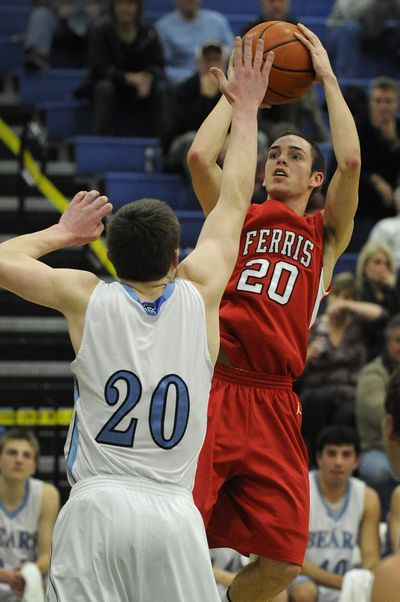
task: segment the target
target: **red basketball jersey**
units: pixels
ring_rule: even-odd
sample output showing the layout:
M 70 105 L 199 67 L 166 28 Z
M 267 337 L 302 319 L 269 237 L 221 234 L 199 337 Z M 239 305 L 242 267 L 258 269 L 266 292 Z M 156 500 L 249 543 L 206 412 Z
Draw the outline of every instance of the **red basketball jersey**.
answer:
M 322 213 L 318 212 L 313 216 L 300 216 L 282 202 L 268 199 L 264 204 L 250 206 L 246 216 L 241 236 L 239 252 L 235 268 L 222 299 L 220 313 L 221 345 L 233 367 L 260 372 L 298 377 L 303 371 L 306 358 L 308 331 L 316 316 L 324 292 L 322 279 L 324 230 Z

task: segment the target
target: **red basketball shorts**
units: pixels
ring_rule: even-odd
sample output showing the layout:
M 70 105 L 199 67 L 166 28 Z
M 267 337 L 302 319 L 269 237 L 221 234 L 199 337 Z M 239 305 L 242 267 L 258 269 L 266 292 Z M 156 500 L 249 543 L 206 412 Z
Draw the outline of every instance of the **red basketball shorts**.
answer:
M 307 452 L 301 433 L 301 406 L 297 395 L 293 392 L 291 378 L 256 374 L 217 364 L 210 396 L 207 434 L 199 459 L 194 492 L 194 498 L 206 525 L 209 547 L 230 547 L 245 555 L 252 553 L 272 559 L 302 565 L 308 537 L 309 503 L 309 485 Z

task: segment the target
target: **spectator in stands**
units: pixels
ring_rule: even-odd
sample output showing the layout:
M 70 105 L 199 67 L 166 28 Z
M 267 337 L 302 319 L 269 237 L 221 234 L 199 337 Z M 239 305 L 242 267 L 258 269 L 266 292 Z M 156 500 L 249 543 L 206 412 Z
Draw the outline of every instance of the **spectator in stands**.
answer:
M 142 0 L 112 0 L 111 11 L 105 18 L 92 29 L 89 41 L 89 79 L 88 88 L 92 99 L 93 121 L 93 133 L 97 135 L 114 135 L 122 133 L 127 135 L 146 136 L 159 136 L 163 116 L 163 93 L 162 82 L 164 65 L 162 50 L 155 28 L 142 19 Z
M 360 71 L 364 77 L 370 75 L 368 64 L 378 54 L 382 71 L 386 73 L 396 68 L 396 61 L 400 60 L 399 40 L 400 36 L 398 28 L 392 26 L 391 20 L 400 18 L 400 3 L 396 0 L 336 0 L 328 19 L 330 45 L 329 50 L 335 72 L 340 77 L 360 77 Z
M 357 118 L 356 122 L 361 145 L 362 161 L 359 192 L 360 201 L 357 210 L 353 235 L 348 251 L 358 252 L 367 239 L 370 231 L 379 219 L 395 216 L 394 199 L 394 192 L 399 175 L 400 157 L 400 119 L 396 117 L 399 106 L 399 90 L 397 82 L 393 79 L 383 76 L 372 80 L 369 89 L 368 115 Z M 328 171 L 328 182 L 335 169 L 335 162 L 332 155 Z
M 367 303 L 358 300 L 358 293 L 354 275 L 348 272 L 341 272 L 334 277 L 332 283 L 332 292 L 328 297 L 325 311 L 317 318 L 310 332 L 306 367 L 298 384 L 300 397 L 302 404 L 302 432 L 308 448 L 311 464 L 315 461 L 317 435 L 325 427 L 333 424 L 355 426 L 355 398 L 357 375 L 365 364 L 367 355 L 363 334 L 363 323 L 370 323 L 378 318 L 382 312 L 381 307 L 374 303 Z
M 394 262 L 394 266 L 396 270 L 400 270 L 400 186 L 398 186 L 393 193 L 393 197 L 394 207 L 397 213 L 395 217 L 387 218 L 380 220 L 372 229 L 369 236 L 369 241 L 379 243 L 386 244 L 390 249 L 392 253 Z M 400 174 L 400 166 L 399 168 L 399 176 Z
M 27 578 L 39 583 L 45 579 L 49 566 L 51 537 L 60 503 L 58 491 L 54 486 L 34 478 L 39 452 L 39 442 L 32 432 L 18 428 L 13 428 L 6 432 L 0 439 L 0 601 L 17 602 L 23 595 Z M 30 578 L 23 569 L 24 563 L 33 563 L 29 568 Z
M 201 0 L 175 0 L 176 10 L 166 14 L 155 23 L 163 49 L 166 68 L 166 76 L 169 83 L 173 85 L 182 82 L 196 71 L 196 50 L 205 40 L 214 39 L 225 44 L 229 53 L 233 43 L 233 34 L 226 17 L 218 12 L 201 8 Z
M 385 415 L 383 425 L 383 429 L 384 443 L 393 475 L 400 480 L 400 369 L 396 369 L 392 374 L 388 384 L 385 401 Z M 394 554 L 383 561 L 376 571 L 375 574 L 371 597 L 371 602 L 398 602 L 400 595 L 400 554 L 398 548 L 396 552 L 396 540 L 392 543 Z M 395 491 L 393 499 L 398 512 L 399 495 L 398 488 Z M 400 521 L 396 521 L 398 525 Z M 396 535 L 394 531 L 392 535 Z
M 360 436 L 362 453 L 360 458 L 359 471 L 359 476 L 378 492 L 381 501 L 382 511 L 382 519 L 385 520 L 389 509 L 389 500 L 396 484 L 391 474 L 389 463 L 384 448 L 384 443 L 382 433 L 382 422 L 384 418 L 384 409 L 386 389 L 390 376 L 396 368 L 400 368 L 400 314 L 396 314 L 389 322 L 385 330 L 385 348 L 383 352 L 365 366 L 360 372 L 357 379 L 356 402 L 356 418 L 358 431 Z
M 363 332 L 366 339 L 368 352 L 368 360 L 372 359 L 381 352 L 384 346 L 384 328 L 390 318 L 400 311 L 400 301 L 396 283 L 396 277 L 393 256 L 388 246 L 382 243 L 367 242 L 362 248 L 358 256 L 356 266 L 356 278 L 362 300 L 380 305 L 383 311 L 373 328 L 368 328 Z
M 63 44 L 65 50 L 70 47 L 76 66 L 84 66 L 83 59 L 85 55 L 88 30 L 106 6 L 106 0 L 34 0 L 34 5 L 30 15 L 24 41 L 25 55 L 25 65 L 28 70 L 40 70 L 51 66 L 51 54 L 54 38 L 59 39 Z
M 317 459 L 318 469 L 310 472 L 310 509 L 308 545 L 301 574 L 290 587 L 290 601 L 295 602 L 338 602 L 344 583 L 346 573 L 351 570 L 356 546 L 360 548 L 362 567 L 370 571 L 376 567 L 380 559 L 379 521 L 380 513 L 379 499 L 375 491 L 359 479 L 352 476 L 357 467 L 360 450 L 359 438 L 354 430 L 348 427 L 329 426 L 319 434 L 317 442 Z M 372 579 L 371 573 L 363 573 L 364 578 Z M 365 599 L 357 596 L 357 600 Z
M 169 108 L 165 121 L 164 132 L 162 138 L 162 143 L 165 159 L 165 167 L 167 171 L 178 172 L 184 171 L 187 175 L 187 167 L 186 160 L 188 151 L 199 127 L 216 104 L 221 95 L 218 81 L 210 71 L 210 67 L 217 67 L 224 71 L 226 70 L 228 55 L 226 46 L 218 40 L 209 39 L 203 42 L 197 50 L 196 63 L 198 69 L 188 78 L 174 87 L 168 104 Z
M 330 141 L 330 133 L 324 120 L 317 93 L 313 87 L 298 100 L 282 105 L 274 105 L 270 109 L 260 111 L 260 126 L 270 139 L 276 139 L 283 132 L 287 130 L 295 130 L 307 135 L 317 142 L 325 142 Z M 260 0 L 260 14 L 258 18 L 244 27 L 241 33 L 242 36 L 253 27 L 263 22 L 275 20 L 284 21 L 295 24 L 298 20 L 291 14 L 291 0 Z

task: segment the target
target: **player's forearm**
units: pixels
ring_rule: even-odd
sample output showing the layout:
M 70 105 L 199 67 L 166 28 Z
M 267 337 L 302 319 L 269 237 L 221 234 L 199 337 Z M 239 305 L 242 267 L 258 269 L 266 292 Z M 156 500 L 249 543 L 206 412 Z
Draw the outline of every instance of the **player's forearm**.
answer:
M 225 142 L 226 138 L 232 118 L 232 108 L 225 96 L 221 96 L 221 98 L 204 121 L 197 132 L 188 154 L 188 161 L 190 169 L 197 161 L 201 161 L 205 164 L 210 164 L 216 161 L 221 150 Z
M 360 170 L 361 160 L 361 155 L 359 139 L 354 119 L 344 99 L 336 78 L 333 74 L 326 77 L 323 82 L 323 86 L 327 104 L 329 117 L 333 148 L 339 169 L 344 170 L 351 171 L 358 174 Z
M 253 193 L 257 158 L 257 114 L 258 106 L 255 104 L 247 107 L 235 106 L 233 110 L 230 141 L 224 163 L 221 185 L 221 196 L 229 200 L 230 204 L 235 203 L 241 206 L 248 206 Z
M 18 255 L 24 255 L 36 259 L 58 249 L 70 246 L 74 244 L 74 239 L 72 233 L 62 227 L 58 224 L 43 230 L 13 238 L 0 244 L 0 263 L 7 257 L 14 257 Z
M 335 573 L 321 569 L 320 567 L 314 564 L 309 561 L 305 560 L 300 574 L 306 575 L 315 581 L 319 585 L 323 585 L 323 586 L 337 589 L 341 589 L 343 581 L 343 577 Z

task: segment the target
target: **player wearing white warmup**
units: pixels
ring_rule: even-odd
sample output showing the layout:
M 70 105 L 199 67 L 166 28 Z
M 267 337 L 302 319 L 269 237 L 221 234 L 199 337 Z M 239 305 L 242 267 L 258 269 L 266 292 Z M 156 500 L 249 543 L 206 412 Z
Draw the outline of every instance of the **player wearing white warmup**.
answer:
M 205 434 L 208 396 L 212 372 L 219 348 L 218 306 L 237 257 L 240 232 L 254 187 L 257 147 L 257 110 L 266 90 L 273 52 L 263 66 L 263 44 L 260 40 L 253 61 L 250 38 L 243 43 L 237 38 L 229 77 L 214 69 L 222 91 L 233 106 L 232 136 L 225 160 L 220 200 L 206 220 L 194 251 L 178 266 L 179 226 L 177 218 L 165 203 L 147 199 L 127 204 L 116 213 L 108 227 L 108 251 L 120 281 L 108 284 L 86 271 L 53 269 L 36 260 L 52 250 L 96 240 L 103 230 L 102 219 L 113 209 L 107 198 L 94 191 L 78 193 L 56 226 L 0 244 L 0 285 L 31 301 L 57 309 L 65 315 L 76 357 L 71 367 L 76 377 L 76 405 L 66 447 L 68 475 L 72 486 L 71 496 L 59 515 L 54 533 L 47 600 L 53 602 L 212 602 L 220 600 L 212 571 L 203 523 L 191 495 L 198 454 Z
M 19 428 L 10 428 L 0 439 L 0 602 L 17 602 L 25 591 L 25 580 L 21 570 L 23 563 L 35 563 L 37 568 L 37 579 L 40 588 L 40 575 L 45 579 L 49 564 L 51 535 L 59 508 L 59 493 L 53 485 L 32 477 L 36 469 L 39 451 L 39 443 L 34 434 L 30 431 Z
M 358 464 L 360 445 L 356 432 L 352 428 L 332 426 L 324 429 L 317 438 L 317 456 L 318 470 L 310 471 L 310 510 L 308 543 L 301 576 L 296 579 L 290 589 L 290 600 L 294 602 L 335 602 L 339 600 L 344 575 L 351 567 L 356 545 L 360 547 L 363 568 L 370 569 L 378 564 L 380 557 L 379 526 L 380 506 L 376 492 L 359 479 L 351 476 Z

